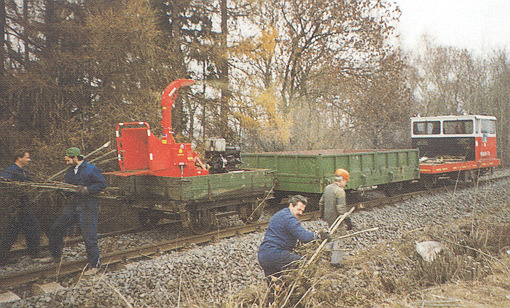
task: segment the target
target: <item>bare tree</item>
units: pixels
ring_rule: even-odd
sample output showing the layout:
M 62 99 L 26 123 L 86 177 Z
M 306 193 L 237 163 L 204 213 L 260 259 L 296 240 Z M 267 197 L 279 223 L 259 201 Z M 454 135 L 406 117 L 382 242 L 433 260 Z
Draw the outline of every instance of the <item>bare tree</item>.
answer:
M 472 112 L 472 106 L 478 104 L 486 99 L 486 91 L 488 84 L 488 74 L 484 61 L 474 58 L 472 54 L 466 50 L 447 46 L 436 46 L 434 42 L 425 37 L 424 39 L 426 48 L 423 55 L 417 55 L 412 61 L 412 65 L 417 68 L 415 76 L 411 76 L 416 87 L 414 90 L 418 97 L 419 104 L 416 106 L 415 113 L 425 116 L 428 115 L 438 115 L 461 114 Z
M 405 81 L 406 65 L 398 53 L 393 53 L 385 56 L 381 61 L 379 69 L 372 74 L 369 78 L 357 78 L 355 84 L 354 91 L 349 92 L 350 98 L 343 109 L 351 118 L 353 129 L 358 137 L 362 137 L 360 143 L 373 148 L 399 148 L 406 146 L 405 137 L 408 133 L 408 125 L 411 114 L 412 98 L 411 91 Z
M 508 53 L 504 50 L 497 50 L 491 58 L 490 64 L 491 80 L 489 91 L 489 98 L 484 104 L 480 104 L 477 111 L 480 113 L 488 113 L 497 116 L 498 120 L 497 124 L 498 142 L 498 155 L 502 160 L 503 164 L 507 166 L 510 164 L 510 154 L 507 150 L 510 146 L 510 62 L 508 57 Z

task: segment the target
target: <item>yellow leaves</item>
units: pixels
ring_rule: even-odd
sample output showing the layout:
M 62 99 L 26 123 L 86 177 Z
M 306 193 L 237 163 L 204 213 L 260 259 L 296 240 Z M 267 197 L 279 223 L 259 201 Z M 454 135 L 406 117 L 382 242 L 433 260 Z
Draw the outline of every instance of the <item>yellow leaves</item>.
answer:
M 271 26 L 266 29 L 262 30 L 259 36 L 255 38 L 250 38 L 240 41 L 237 46 L 231 50 L 232 54 L 239 56 L 244 56 L 249 58 L 253 60 L 261 60 L 259 59 L 267 60 L 273 58 L 277 44 L 278 32 L 275 28 Z
M 243 104 L 247 108 L 242 108 L 237 117 L 241 124 L 249 133 L 253 139 L 257 139 L 257 143 L 267 150 L 284 148 L 289 145 L 292 133 L 293 120 L 281 109 L 284 104 L 279 92 L 280 88 L 274 81 L 276 70 L 275 64 L 277 56 L 279 41 L 279 33 L 274 27 L 268 26 L 261 30 L 255 37 L 247 38 L 237 43 L 236 47 L 230 48 L 230 55 L 241 60 L 242 64 L 237 67 L 247 75 L 240 82 L 244 89 L 252 89 L 249 94 L 245 94 Z
M 277 94 L 275 86 L 257 93 L 252 93 L 251 98 L 249 98 L 251 107 L 245 109 L 251 112 L 240 113 L 236 115 L 238 119 L 242 124 L 244 128 L 263 143 L 272 145 L 283 146 L 288 145 L 291 137 L 291 129 L 293 124 L 292 120 L 280 111 L 279 107 L 282 103 Z
M 266 111 L 270 117 L 274 117 L 276 114 L 278 101 L 276 97 L 275 96 L 274 89 L 267 89 L 267 90 L 263 92 L 256 97 L 255 96 L 254 102 L 259 106 L 263 107 Z

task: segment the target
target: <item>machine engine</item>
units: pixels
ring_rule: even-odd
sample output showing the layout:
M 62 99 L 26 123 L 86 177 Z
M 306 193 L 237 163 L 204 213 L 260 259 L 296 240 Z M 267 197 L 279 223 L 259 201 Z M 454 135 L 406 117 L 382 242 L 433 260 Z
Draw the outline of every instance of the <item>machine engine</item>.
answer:
M 208 139 L 205 144 L 206 146 L 205 156 L 207 165 L 209 166 L 209 173 L 212 174 L 225 173 L 229 171 L 238 170 L 240 169 L 239 166 L 242 163 L 240 157 L 240 147 L 236 146 L 228 145 L 224 139 L 219 138 L 217 139 Z

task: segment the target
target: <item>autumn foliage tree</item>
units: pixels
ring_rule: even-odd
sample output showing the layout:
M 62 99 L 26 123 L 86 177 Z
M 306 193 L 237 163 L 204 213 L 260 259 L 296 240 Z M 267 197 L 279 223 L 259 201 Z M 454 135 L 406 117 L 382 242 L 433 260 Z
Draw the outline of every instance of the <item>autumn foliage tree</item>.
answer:
M 246 105 L 255 104 L 260 95 L 270 96 L 275 104 L 275 113 L 257 117 L 265 121 L 260 122 L 264 127 L 275 114 L 288 124 L 278 127 L 274 121 L 271 130 L 282 132 L 280 136 L 289 136 L 289 139 L 281 139 L 279 148 L 297 147 L 305 149 L 309 148 L 341 146 L 339 135 L 346 136 L 354 118 L 345 116 L 341 109 L 334 109 L 338 102 L 342 105 L 346 102 L 348 92 L 354 93 L 352 79 L 369 80 L 372 73 L 378 71 L 378 64 L 390 49 L 386 40 L 393 35 L 391 23 L 399 16 L 394 8 L 381 1 L 338 1 L 326 0 L 316 1 L 302 0 L 293 2 L 277 1 L 257 1 L 250 22 L 261 30 L 256 37 L 247 39 L 235 45 L 234 65 L 237 70 L 233 75 L 231 83 L 239 89 L 257 89 L 256 93 L 246 94 L 238 98 Z M 244 119 L 249 118 L 254 119 L 251 114 L 246 113 Z M 259 105 L 253 107 L 257 110 L 264 106 Z M 249 127 L 255 127 L 252 120 Z M 283 129 L 290 130 L 290 136 Z M 258 144 L 265 144 L 262 139 Z

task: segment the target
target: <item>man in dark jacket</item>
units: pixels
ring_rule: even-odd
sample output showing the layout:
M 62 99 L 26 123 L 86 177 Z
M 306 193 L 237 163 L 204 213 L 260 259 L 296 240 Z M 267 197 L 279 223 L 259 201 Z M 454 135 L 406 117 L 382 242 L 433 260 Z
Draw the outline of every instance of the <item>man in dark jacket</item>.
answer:
M 331 227 L 333 223 L 334 223 L 338 216 L 342 215 L 347 212 L 346 199 L 346 195 L 344 188 L 349 180 L 349 176 L 350 176 L 348 171 L 340 168 L 335 171 L 335 181 L 324 188 L 324 192 L 319 202 L 319 206 L 323 209 L 323 213 L 322 217 L 328 224 Z M 352 222 L 348 216 L 344 221 L 344 222 L 348 230 L 352 229 Z
M 90 270 L 90 274 L 96 273 L 100 265 L 97 230 L 98 214 L 98 200 L 96 195 L 107 186 L 106 182 L 100 170 L 94 165 L 87 163 L 83 158 L 79 149 L 74 147 L 68 149 L 65 154 L 65 158 L 66 164 L 70 165 L 65 175 L 65 182 L 70 184 L 77 185 L 76 191 L 70 195 L 63 211 L 54 223 L 51 229 L 49 239 L 49 247 L 53 260 L 44 260 L 51 261 L 60 259 L 63 247 L 63 239 L 68 231 L 77 223 L 79 224 L 85 244 L 86 251 L 89 262 Z
M 259 262 L 263 269 L 269 285 L 271 286 L 272 276 L 278 277 L 281 271 L 287 269 L 292 262 L 302 259 L 299 255 L 292 253 L 296 245 L 298 240 L 303 243 L 309 242 L 315 239 L 328 237 L 321 233 L 321 235 L 308 231 L 303 227 L 298 219 L 303 213 L 306 207 L 307 199 L 301 195 L 291 196 L 289 206 L 279 211 L 272 216 L 268 225 L 264 239 L 259 248 L 258 255 Z
M 320 209 L 323 209 L 323 213 L 322 217 L 328 224 L 331 227 L 337 218 L 347 212 L 348 212 L 346 204 L 346 194 L 344 188 L 349 180 L 350 175 L 347 170 L 340 168 L 335 171 L 335 181 L 324 188 L 324 192 L 319 202 Z M 340 267 L 343 256 L 341 248 L 341 241 L 335 240 L 332 244 L 331 258 L 330 265 Z M 343 222 L 345 225 L 347 230 L 352 230 L 353 226 L 350 217 L 346 217 Z
M 8 254 L 20 231 L 23 231 L 26 241 L 29 253 L 34 260 L 39 258 L 40 236 L 40 224 L 31 207 L 30 201 L 26 195 L 18 194 L 12 196 L 12 200 L 16 202 L 13 208 L 14 211 L 3 234 L 0 244 L 0 265 L 4 265 L 11 262 L 8 258 Z M 19 181 L 17 182 L 34 181 L 26 167 L 31 161 L 30 154 L 26 151 L 20 151 L 16 156 L 14 164 L 4 169 L 0 175 L 0 179 L 6 181 Z

